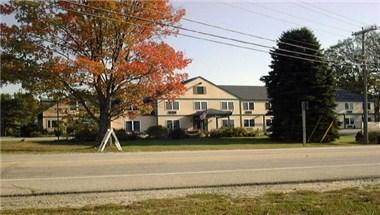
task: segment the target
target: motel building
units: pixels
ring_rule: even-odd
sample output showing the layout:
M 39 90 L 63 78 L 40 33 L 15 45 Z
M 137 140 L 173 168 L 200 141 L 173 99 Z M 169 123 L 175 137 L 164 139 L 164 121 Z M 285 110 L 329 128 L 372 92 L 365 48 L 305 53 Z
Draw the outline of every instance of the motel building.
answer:
M 202 77 L 195 77 L 184 81 L 187 91 L 173 101 L 159 100 L 155 101 L 152 113 L 143 114 L 141 113 L 132 119 L 127 117 L 121 117 L 115 120 L 111 124 L 112 128 L 117 129 L 124 129 L 128 132 L 143 132 L 153 125 L 160 125 L 171 129 L 180 128 L 188 131 L 203 130 L 208 131 L 219 128 L 226 127 L 242 127 L 248 129 L 266 131 L 271 125 L 273 117 L 267 114 L 270 106 L 265 86 L 217 85 Z M 340 128 L 351 128 L 358 129 L 362 128 L 363 110 L 363 97 L 345 90 L 338 89 L 336 97 L 336 111 Z M 65 121 L 68 113 L 77 112 L 78 108 L 76 103 L 61 102 L 57 111 L 57 105 L 52 105 L 40 115 L 40 123 L 43 128 L 52 131 L 57 123 L 57 119 Z M 369 121 L 373 121 L 374 117 L 374 103 L 369 101 Z

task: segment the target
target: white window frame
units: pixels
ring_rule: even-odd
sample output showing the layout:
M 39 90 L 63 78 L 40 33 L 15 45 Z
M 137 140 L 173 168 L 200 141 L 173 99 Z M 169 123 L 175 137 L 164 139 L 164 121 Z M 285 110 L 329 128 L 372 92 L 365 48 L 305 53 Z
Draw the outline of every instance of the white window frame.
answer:
M 206 101 L 195 101 L 194 100 L 193 105 L 194 110 L 199 111 L 203 110 L 207 110 L 208 106 L 208 102 Z M 197 109 L 195 104 L 199 102 L 200 104 L 200 109 Z M 206 105 L 206 107 L 203 107 L 202 103 L 205 103 Z
M 252 119 L 243 119 L 243 126 L 246 128 L 251 128 L 255 127 L 256 123 L 254 118 L 250 118 Z M 248 121 L 248 126 L 245 125 L 245 121 Z M 253 120 L 253 125 L 251 124 L 251 120 Z
M 222 128 L 227 128 L 232 125 L 231 129 L 232 128 L 236 127 L 235 126 L 235 122 L 234 119 L 229 119 L 229 125 L 228 123 L 228 119 L 222 119 Z M 224 122 L 227 121 L 227 126 L 224 126 Z
M 206 93 L 206 87 L 204 86 L 194 86 L 195 89 L 194 92 L 195 95 L 205 95 Z M 203 93 L 198 93 L 197 89 L 199 88 L 203 88 Z
M 178 111 L 180 109 L 180 105 L 179 101 L 165 101 L 165 105 L 164 103 L 165 106 L 165 110 L 170 111 Z M 174 107 L 174 103 L 178 103 L 178 107 L 176 110 Z M 172 108 L 167 108 L 167 103 L 169 103 L 171 107 Z
M 172 120 L 166 120 L 166 128 L 169 129 L 177 129 L 175 128 L 174 127 L 175 124 L 174 121 L 178 121 L 178 125 L 179 125 L 178 129 L 181 129 L 181 121 L 178 119 L 170 119 Z M 168 121 L 170 121 L 172 124 L 172 128 L 168 128 Z
M 233 111 L 235 107 L 233 106 L 235 106 L 233 101 L 221 101 L 220 104 L 221 110 Z M 224 102 L 227 103 L 227 109 L 223 109 L 223 104 Z M 232 103 L 232 108 L 230 108 L 230 104 Z
M 242 102 L 243 104 L 242 104 L 244 112 L 245 111 L 253 111 L 255 108 L 255 102 L 253 101 L 246 101 Z M 248 108 L 249 109 L 245 109 L 244 107 L 244 103 L 245 104 L 248 104 Z M 251 102 L 253 105 L 252 109 L 250 109 L 250 105 L 249 105 Z
M 135 132 L 135 122 L 139 122 L 139 131 L 136 132 L 141 132 L 141 121 L 139 120 L 128 120 L 126 121 L 125 122 L 125 130 L 128 132 Z M 132 124 L 131 131 L 127 131 L 127 124 L 128 122 L 132 122 Z
M 48 119 L 47 122 L 47 128 L 56 128 L 56 126 L 53 126 L 53 121 L 57 121 L 55 122 L 58 123 L 58 120 L 56 119 Z
M 127 110 L 128 111 L 137 111 L 138 109 L 136 106 L 132 105 L 130 105 Z
M 268 126 L 272 126 L 273 120 L 271 119 L 265 119 L 265 124 L 268 128 Z M 271 125 L 268 125 L 268 122 L 269 120 Z
M 354 107 L 354 103 L 352 102 L 345 102 L 344 107 L 345 105 L 345 110 L 348 111 L 353 111 Z M 347 104 L 348 108 L 346 106 Z

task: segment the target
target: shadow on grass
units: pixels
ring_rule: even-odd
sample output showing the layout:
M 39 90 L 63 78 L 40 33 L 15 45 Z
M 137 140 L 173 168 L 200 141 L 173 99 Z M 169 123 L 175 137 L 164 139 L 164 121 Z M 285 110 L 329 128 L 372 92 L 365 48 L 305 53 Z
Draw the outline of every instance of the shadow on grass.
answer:
M 122 146 L 158 146 L 162 145 L 167 146 L 196 145 L 239 145 L 262 144 L 268 144 L 285 145 L 292 144 L 299 145 L 302 143 L 290 142 L 282 142 L 274 141 L 268 137 L 264 136 L 265 137 L 240 137 L 218 138 L 195 138 L 173 139 L 144 139 L 128 140 L 124 140 L 120 141 Z M 83 142 L 71 140 L 62 140 L 58 141 L 56 140 L 54 141 L 36 141 L 34 142 L 43 145 L 51 145 L 58 146 L 56 145 L 79 146 L 89 146 L 89 148 L 95 147 L 99 145 L 99 143 L 95 141 L 85 141 Z M 337 141 L 329 143 L 307 143 L 315 145 L 317 144 L 324 145 L 332 145 L 330 146 L 339 145 L 346 145 L 359 144 L 352 140 L 345 140 L 341 141 L 337 140 Z

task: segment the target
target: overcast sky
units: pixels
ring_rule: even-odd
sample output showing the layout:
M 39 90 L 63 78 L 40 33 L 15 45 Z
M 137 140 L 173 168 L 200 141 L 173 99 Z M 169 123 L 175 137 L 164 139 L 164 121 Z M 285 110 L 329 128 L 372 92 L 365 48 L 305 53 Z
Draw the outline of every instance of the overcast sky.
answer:
M 294 28 L 305 26 L 312 30 L 324 49 L 342 40 L 351 37 L 352 32 L 360 30 L 360 26 L 373 24 L 380 25 L 380 0 L 378 1 L 306 1 L 302 2 L 280 1 L 172 1 L 174 7 L 187 9 L 186 18 L 205 22 L 272 39 L 278 39 L 282 32 Z M 194 61 L 185 69 L 190 77 L 197 76 L 202 76 L 217 84 L 232 85 L 264 85 L 259 80 L 261 76 L 267 74 L 269 70 L 270 58 L 269 54 L 251 51 L 193 39 L 180 36 L 166 39 L 175 49 L 184 51 L 186 57 L 190 58 Z M 194 29 L 266 45 L 273 46 L 275 43 L 214 29 L 188 22 L 182 21 L 182 27 Z M 14 92 L 18 87 L 7 87 L 2 89 L 2 92 Z M 182 32 L 188 34 L 197 35 L 186 32 Z

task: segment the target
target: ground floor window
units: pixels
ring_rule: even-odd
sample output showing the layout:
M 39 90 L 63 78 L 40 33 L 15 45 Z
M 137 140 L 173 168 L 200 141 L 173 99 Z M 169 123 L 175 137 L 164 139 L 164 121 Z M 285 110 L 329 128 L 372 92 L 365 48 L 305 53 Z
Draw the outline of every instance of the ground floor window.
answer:
M 47 120 L 47 128 L 56 128 L 57 126 L 57 120 Z
M 272 119 L 266 119 L 266 126 L 272 126 Z
M 249 127 L 247 128 L 251 127 L 255 127 L 255 120 L 253 119 L 245 119 L 244 122 L 244 127 Z
M 222 127 L 229 127 L 233 128 L 234 126 L 234 120 L 229 119 L 231 120 L 225 119 L 227 120 L 222 120 Z
M 129 132 L 140 132 L 140 121 L 127 121 L 126 124 L 126 131 Z
M 355 128 L 355 122 L 354 118 L 348 117 L 349 118 L 345 118 L 345 124 L 346 128 Z
M 180 127 L 180 121 L 178 120 L 167 120 L 166 123 L 167 128 L 170 129 L 179 129 Z

